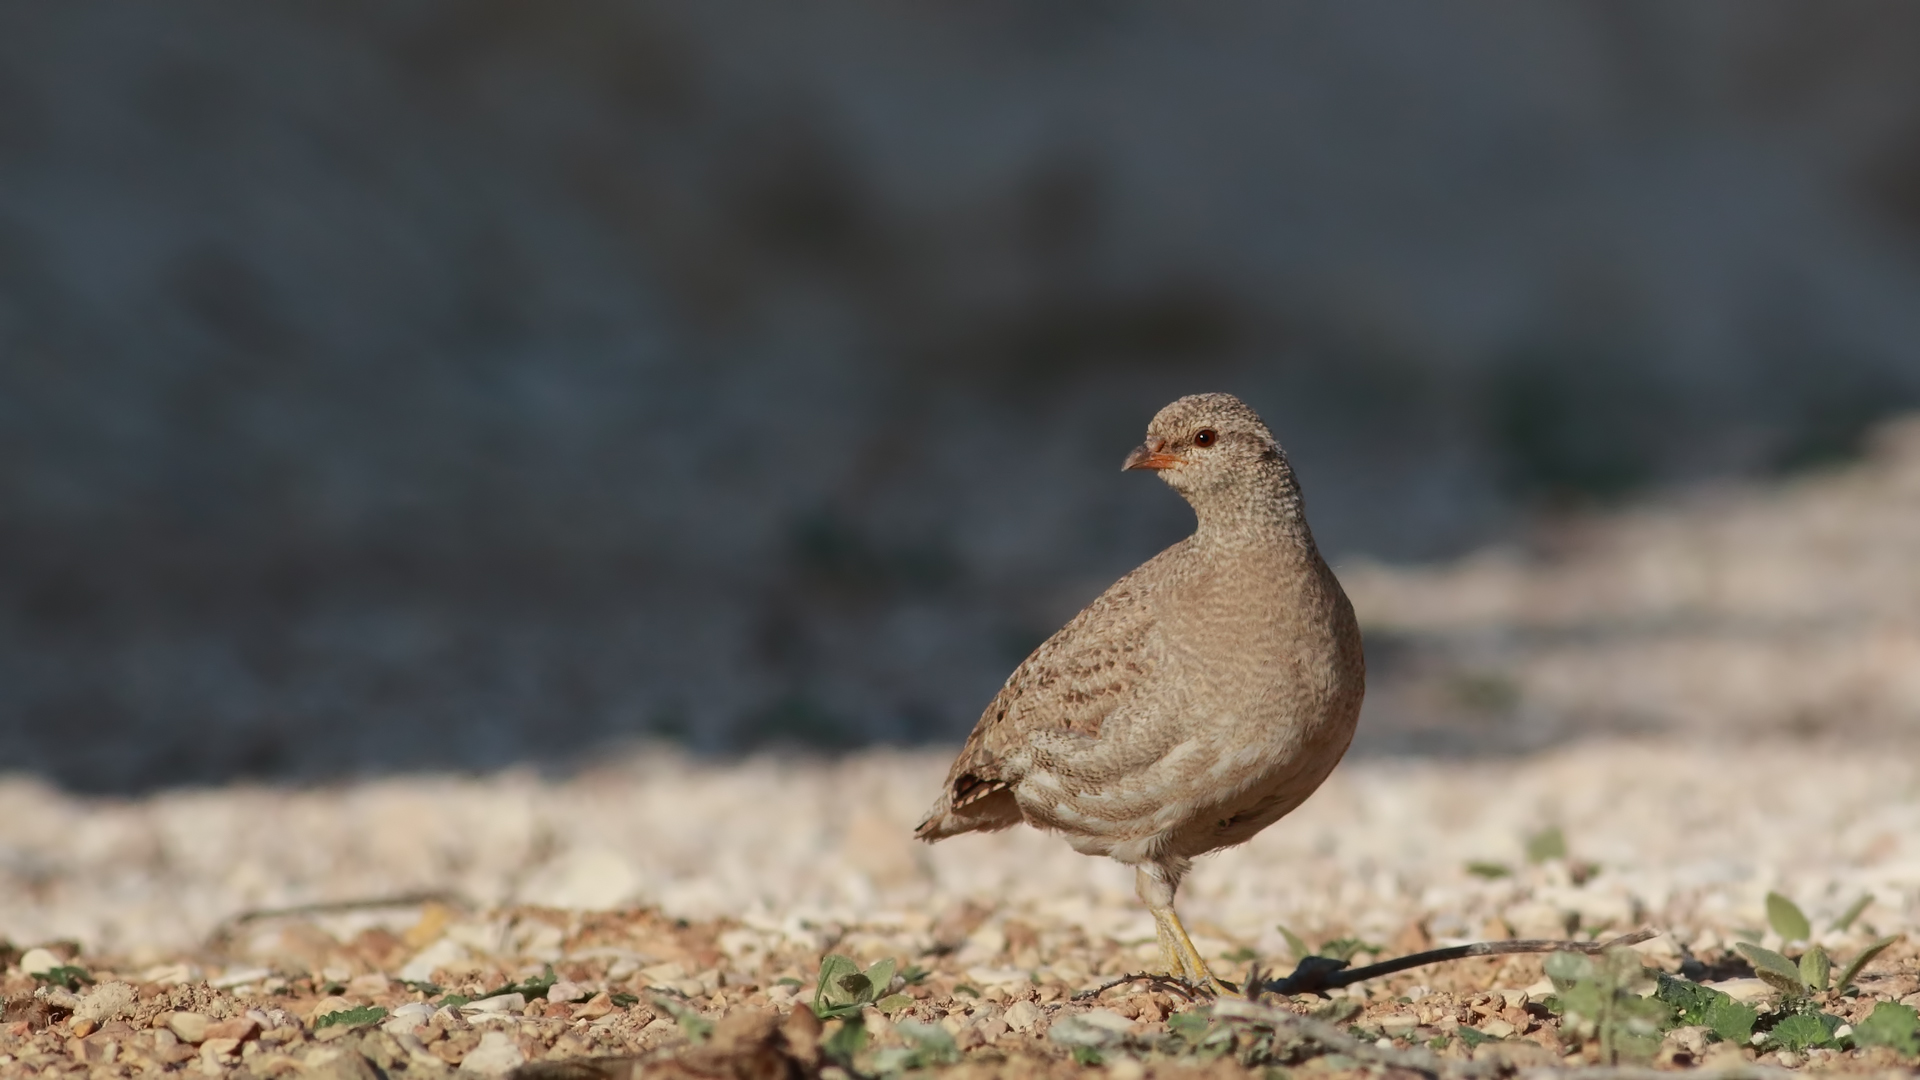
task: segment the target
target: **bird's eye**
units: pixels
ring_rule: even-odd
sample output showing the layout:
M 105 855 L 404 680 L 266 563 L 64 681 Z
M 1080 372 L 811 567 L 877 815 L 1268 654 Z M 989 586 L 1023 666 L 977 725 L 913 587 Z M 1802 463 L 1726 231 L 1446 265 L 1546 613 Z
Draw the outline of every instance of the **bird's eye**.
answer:
M 1196 433 L 1193 439 L 1194 446 L 1205 447 L 1212 445 L 1216 440 L 1217 436 L 1213 429 L 1203 429 Z

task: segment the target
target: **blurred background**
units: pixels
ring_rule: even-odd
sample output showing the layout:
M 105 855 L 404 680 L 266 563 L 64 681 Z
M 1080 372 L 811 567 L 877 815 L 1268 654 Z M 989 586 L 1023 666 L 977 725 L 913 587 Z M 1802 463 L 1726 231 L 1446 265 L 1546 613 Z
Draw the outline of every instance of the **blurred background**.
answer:
M 1141 3 L 792 4 L 740 1 L 550 5 L 433 3 L 11 5 L 0 11 L 0 765 L 86 791 L 531 762 L 564 765 L 629 742 L 669 738 L 706 751 L 958 740 L 1014 662 L 1106 584 L 1189 527 L 1181 501 L 1118 464 L 1158 406 L 1187 391 L 1236 391 L 1264 413 L 1303 474 L 1315 531 L 1363 606 L 1374 675 L 1363 752 L 1480 753 L 1722 717 L 1794 733 L 1920 727 L 1915 520 L 1913 439 L 1884 423 L 1920 401 L 1920 9 L 1904 3 L 1313 4 L 1165 9 Z M 1879 666 L 1798 698 L 1763 681 L 1811 650 L 1858 658 L 1857 629 Z M 1727 553 L 1790 532 L 1827 563 Z M 1674 673 L 1671 694 L 1641 680 L 1655 665 L 1725 653 L 1727 668 Z M 1554 600 L 1567 567 L 1587 567 L 1585 600 Z

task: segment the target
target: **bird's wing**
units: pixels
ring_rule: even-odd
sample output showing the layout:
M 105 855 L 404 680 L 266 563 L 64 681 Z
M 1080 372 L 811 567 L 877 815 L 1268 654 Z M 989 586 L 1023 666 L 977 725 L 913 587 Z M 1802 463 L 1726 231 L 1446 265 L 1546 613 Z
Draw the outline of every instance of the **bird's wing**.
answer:
M 1097 739 L 1107 717 L 1149 684 L 1160 657 L 1152 610 L 1147 600 L 1143 566 L 1115 584 L 1040 646 L 1017 667 L 984 712 L 949 774 L 947 796 L 956 810 L 1007 788 L 1015 779 L 1001 767 L 1010 754 L 1043 732 Z

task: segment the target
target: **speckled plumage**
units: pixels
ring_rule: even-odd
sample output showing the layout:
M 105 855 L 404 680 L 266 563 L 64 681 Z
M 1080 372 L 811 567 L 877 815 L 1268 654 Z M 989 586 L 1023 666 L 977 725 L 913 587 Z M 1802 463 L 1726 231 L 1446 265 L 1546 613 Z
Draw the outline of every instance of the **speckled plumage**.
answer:
M 1296 807 L 1320 785 L 1350 745 L 1365 688 L 1360 633 L 1350 603 L 1313 543 L 1296 479 L 1284 454 L 1255 412 L 1229 394 L 1182 397 L 1157 414 L 1125 467 L 1154 469 L 1195 508 L 1197 531 L 1123 577 L 1030 655 L 991 702 L 951 769 L 946 787 L 915 835 L 930 842 L 965 832 L 1029 824 L 1059 833 L 1083 854 L 1106 855 L 1140 868 L 1140 893 L 1159 920 L 1170 966 L 1198 982 L 1210 978 L 1172 912 L 1172 896 L 1192 857 L 1246 841 Z

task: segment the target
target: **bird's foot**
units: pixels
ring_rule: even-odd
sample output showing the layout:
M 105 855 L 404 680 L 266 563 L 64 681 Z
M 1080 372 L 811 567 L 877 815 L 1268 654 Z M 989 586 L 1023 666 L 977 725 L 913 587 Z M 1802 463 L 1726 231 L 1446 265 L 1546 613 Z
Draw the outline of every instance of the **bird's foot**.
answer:
M 1234 992 L 1232 987 L 1215 976 L 1199 953 L 1176 913 L 1169 907 L 1153 911 L 1164 965 L 1169 979 L 1180 981 L 1188 986 L 1195 995 L 1216 996 L 1223 991 Z

